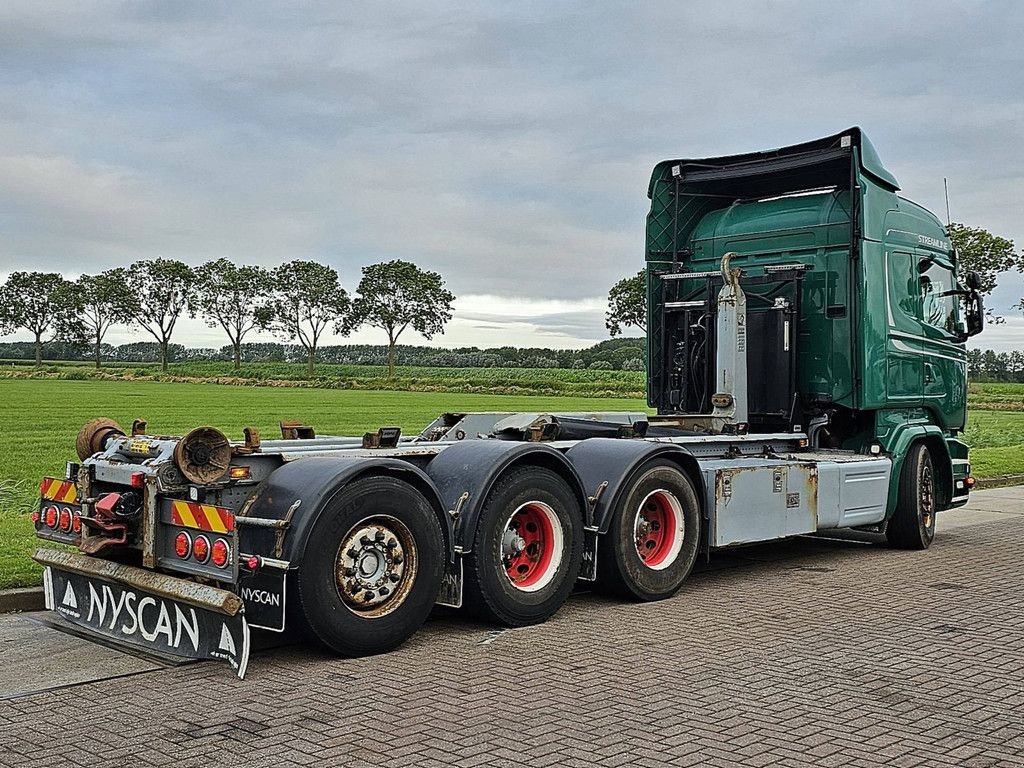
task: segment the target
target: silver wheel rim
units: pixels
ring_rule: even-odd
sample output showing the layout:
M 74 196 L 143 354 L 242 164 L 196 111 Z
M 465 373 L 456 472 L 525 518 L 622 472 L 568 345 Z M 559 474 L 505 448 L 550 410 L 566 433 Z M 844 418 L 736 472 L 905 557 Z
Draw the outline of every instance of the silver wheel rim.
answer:
M 378 515 L 365 518 L 354 525 L 342 539 L 335 560 L 335 578 L 337 591 L 346 607 L 355 614 L 368 618 L 378 618 L 394 611 L 404 603 L 414 583 L 418 564 L 418 553 L 412 533 L 402 521 L 387 515 Z

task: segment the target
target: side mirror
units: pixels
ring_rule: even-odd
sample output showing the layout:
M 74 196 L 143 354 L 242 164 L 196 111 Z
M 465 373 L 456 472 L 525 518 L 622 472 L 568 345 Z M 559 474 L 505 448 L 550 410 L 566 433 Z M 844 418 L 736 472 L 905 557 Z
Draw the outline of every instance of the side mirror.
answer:
M 964 283 L 967 288 L 973 291 L 978 291 L 981 287 L 981 279 L 979 275 L 976 271 L 970 271 L 965 274 Z
M 966 302 L 965 315 L 966 337 L 971 337 L 981 333 L 984 327 L 984 319 L 985 315 L 982 296 L 976 289 L 972 289 L 970 293 L 966 298 Z M 974 276 L 976 277 L 976 273 L 969 273 Z M 968 286 L 970 282 L 968 278 Z

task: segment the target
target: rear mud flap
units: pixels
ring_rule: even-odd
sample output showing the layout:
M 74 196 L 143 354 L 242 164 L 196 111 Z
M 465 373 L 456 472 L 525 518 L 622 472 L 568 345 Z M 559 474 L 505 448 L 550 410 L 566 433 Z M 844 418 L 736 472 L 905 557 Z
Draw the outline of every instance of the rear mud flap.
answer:
M 46 565 L 44 572 L 44 591 L 47 608 L 89 633 L 119 644 L 184 658 L 217 660 L 227 663 L 241 679 L 245 675 L 250 649 L 250 630 L 241 608 L 232 613 L 216 610 L 211 607 L 175 599 L 166 594 L 158 594 L 121 580 L 108 579 L 93 573 L 84 573 Z

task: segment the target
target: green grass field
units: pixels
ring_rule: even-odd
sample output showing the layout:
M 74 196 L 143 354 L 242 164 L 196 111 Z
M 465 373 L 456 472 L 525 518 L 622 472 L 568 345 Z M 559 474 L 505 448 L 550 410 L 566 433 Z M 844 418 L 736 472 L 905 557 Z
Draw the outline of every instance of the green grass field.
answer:
M 37 369 L 21 362 L 0 362 L 0 378 L 35 378 L 80 381 L 88 380 L 101 381 L 136 380 L 185 383 L 210 381 L 215 383 L 265 387 L 312 387 L 316 388 L 453 393 L 585 397 L 619 397 L 642 398 L 645 393 L 645 373 L 636 371 L 542 368 L 460 368 L 397 366 L 394 379 L 388 379 L 386 366 L 318 363 L 314 375 L 308 375 L 305 365 L 294 363 L 246 363 L 236 373 L 230 363 L 218 362 L 171 363 L 166 374 L 156 364 L 126 364 L 106 365 L 98 371 L 88 363 L 76 362 L 48 363 Z
M 0 399 L 5 417 L 0 445 L 0 587 L 38 583 L 40 573 L 28 556 L 36 545 L 28 515 L 36 503 L 39 479 L 46 474 L 61 474 L 66 460 L 74 459 L 74 438 L 81 426 L 94 416 L 109 416 L 127 427 L 135 417 L 147 419 L 151 433 L 178 434 L 201 424 L 211 424 L 240 440 L 242 426 L 255 425 L 268 439 L 278 434 L 278 421 L 294 417 L 315 426 L 320 434 L 357 434 L 384 425 L 399 425 L 407 432 L 418 431 L 440 413 L 451 410 L 566 411 L 600 411 L 645 410 L 644 400 L 626 397 L 603 398 L 516 396 L 454 392 L 381 391 L 327 388 L 283 388 L 143 381 L 0 378 Z M 971 394 L 972 408 L 965 437 L 971 445 L 974 474 L 979 477 L 1024 473 L 1024 385 L 971 385 Z M 585 380 L 586 375 L 610 372 L 564 371 Z M 635 378 L 626 380 L 626 388 L 636 388 Z M 502 380 L 500 369 L 494 369 L 493 379 Z M 515 371 L 523 380 L 530 371 Z

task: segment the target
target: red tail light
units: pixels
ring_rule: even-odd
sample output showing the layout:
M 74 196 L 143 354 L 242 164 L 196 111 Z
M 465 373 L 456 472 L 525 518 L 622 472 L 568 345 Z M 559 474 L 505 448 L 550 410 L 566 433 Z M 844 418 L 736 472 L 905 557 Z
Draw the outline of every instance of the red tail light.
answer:
M 213 564 L 218 567 L 224 567 L 228 562 L 230 554 L 230 547 L 224 539 L 218 539 L 213 542 L 211 553 L 211 559 Z
M 188 534 L 184 532 L 181 532 L 176 536 L 174 545 L 175 549 L 175 554 L 182 559 L 187 559 L 191 553 L 192 547 L 192 543 Z
M 45 523 L 48 528 L 56 528 L 58 521 L 58 509 L 54 506 L 48 506 L 45 511 Z
M 204 536 L 201 535 L 196 537 L 193 543 L 193 554 L 196 560 L 201 563 L 205 563 L 209 559 L 210 553 L 210 541 Z
M 72 531 L 75 533 L 80 533 L 81 531 L 82 523 L 80 515 L 74 514 L 72 518 Z
M 39 511 L 35 511 L 31 513 L 31 519 L 33 523 L 34 524 L 39 522 L 41 518 Z
M 59 514 L 59 527 L 61 531 L 70 531 L 72 526 L 72 514 L 69 508 L 63 508 Z
M 131 475 L 130 480 L 131 487 L 138 489 L 143 488 L 145 479 L 145 474 L 142 472 L 136 472 Z

